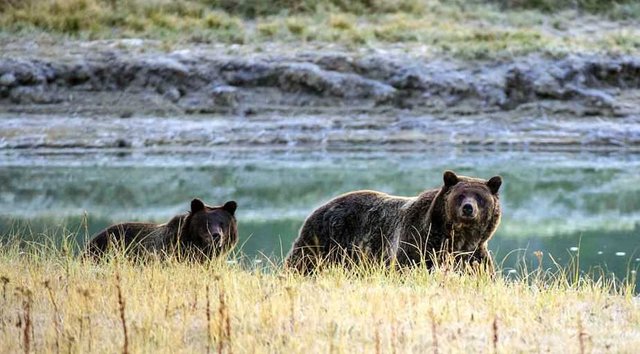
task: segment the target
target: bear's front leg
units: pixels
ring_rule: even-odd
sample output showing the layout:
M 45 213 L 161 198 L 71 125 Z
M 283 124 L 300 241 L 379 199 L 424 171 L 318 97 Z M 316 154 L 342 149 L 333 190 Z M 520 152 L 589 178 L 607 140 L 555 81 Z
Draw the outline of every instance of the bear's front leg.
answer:
M 485 272 L 493 278 L 491 279 L 495 278 L 495 268 L 493 262 L 492 257 L 485 243 L 478 248 L 472 255 L 470 258 L 471 264 L 474 270 L 478 272 Z

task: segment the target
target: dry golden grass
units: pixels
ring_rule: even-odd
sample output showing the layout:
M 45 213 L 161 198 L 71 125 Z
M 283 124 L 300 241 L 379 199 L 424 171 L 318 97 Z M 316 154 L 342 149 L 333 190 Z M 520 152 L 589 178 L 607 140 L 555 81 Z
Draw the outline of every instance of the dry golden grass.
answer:
M 287 353 L 496 352 L 635 352 L 640 345 L 640 307 L 631 287 L 586 277 L 574 278 L 568 269 L 551 274 L 535 270 L 516 280 L 459 274 L 441 269 L 430 272 L 421 268 L 399 273 L 366 267 L 349 272 L 333 268 L 311 278 L 285 272 L 274 264 L 244 262 L 244 266 L 219 260 L 208 264 L 163 263 L 133 264 L 117 256 L 102 264 L 84 263 L 70 255 L 69 248 L 34 244 L 25 248 L 4 244 L 0 256 L 0 350 L 7 353 L 32 352 L 125 352 L 133 353 L 162 352 Z

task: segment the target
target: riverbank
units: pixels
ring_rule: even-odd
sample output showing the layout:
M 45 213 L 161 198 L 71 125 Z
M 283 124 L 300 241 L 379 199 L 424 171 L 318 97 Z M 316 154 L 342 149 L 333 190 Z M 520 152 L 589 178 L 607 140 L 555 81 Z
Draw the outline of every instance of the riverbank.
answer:
M 509 1 L 399 0 L 394 2 L 311 0 L 278 1 L 266 6 L 261 2 L 131 0 L 127 1 L 57 0 L 47 2 L 0 0 L 0 148 L 76 148 L 292 145 L 324 146 L 374 144 L 505 146 L 524 149 L 532 147 L 581 149 L 585 147 L 634 148 L 640 145 L 640 5 L 635 1 Z
M 450 1 L 338 2 L 325 0 L 277 2 L 268 7 L 251 1 L 231 6 L 228 2 L 191 0 L 178 3 L 146 0 L 101 2 L 94 0 L 57 0 L 49 2 L 21 2 L 1 1 L 0 29 L 0 148 L 90 148 L 298 146 L 404 145 L 413 146 L 496 146 L 520 149 L 637 148 L 640 144 L 640 31 L 640 5 L 633 1 L 617 1 L 606 6 L 586 1 L 569 2 L 499 1 L 464 2 Z
M 0 59 L 0 148 L 13 148 L 205 146 L 385 144 L 458 145 L 492 145 L 520 147 L 541 146 L 547 147 L 590 146 L 636 147 L 640 145 L 640 107 L 636 103 L 640 98 L 640 57 L 572 54 L 558 58 L 537 54 L 505 60 L 472 61 L 421 55 L 415 52 L 402 53 L 402 49 L 382 48 L 353 51 L 331 46 L 322 49 L 312 46 L 293 48 L 278 44 L 264 44 L 261 50 L 254 46 L 189 46 L 171 51 L 162 50 L 157 42 L 142 40 L 115 40 L 111 41 L 44 43 L 19 41 L 7 46 Z

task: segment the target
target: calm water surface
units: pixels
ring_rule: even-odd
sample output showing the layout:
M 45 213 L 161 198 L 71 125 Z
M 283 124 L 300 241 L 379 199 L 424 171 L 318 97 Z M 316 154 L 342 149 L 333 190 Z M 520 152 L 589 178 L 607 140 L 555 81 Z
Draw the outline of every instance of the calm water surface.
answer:
M 88 234 L 94 233 L 111 223 L 129 220 L 165 222 L 174 215 L 188 210 L 190 200 L 197 196 L 214 205 L 233 198 L 239 205 L 237 214 L 243 252 L 252 259 L 266 256 L 279 258 L 287 252 L 304 219 L 313 209 L 337 194 L 358 189 L 372 189 L 398 195 L 417 195 L 421 190 L 440 186 L 444 169 L 452 169 L 460 174 L 488 178 L 499 173 L 505 179 L 501 193 L 504 221 L 489 246 L 507 273 L 522 256 L 530 266 L 537 266 L 533 252 L 539 249 L 545 253 L 545 267 L 552 267 L 550 255 L 561 264 L 578 255 L 583 270 L 598 268 L 622 278 L 635 272 L 640 267 L 640 154 L 629 152 L 548 152 L 445 150 L 402 151 L 383 149 L 343 150 L 273 149 L 257 148 L 245 150 L 208 150 L 90 151 L 10 151 L 0 153 L 0 234 L 7 235 L 28 223 L 34 232 L 51 233 L 62 226 L 75 229 L 86 212 L 88 219 Z M 86 233 L 82 231 L 77 238 L 83 242 Z

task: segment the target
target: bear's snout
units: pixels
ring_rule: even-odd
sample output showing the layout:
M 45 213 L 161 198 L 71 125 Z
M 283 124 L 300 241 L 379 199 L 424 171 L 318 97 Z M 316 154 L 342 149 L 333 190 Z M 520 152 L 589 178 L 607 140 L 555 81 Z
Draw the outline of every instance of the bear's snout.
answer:
M 478 209 L 477 205 L 473 199 L 469 198 L 465 198 L 462 202 L 458 210 L 458 214 L 461 219 L 470 221 L 475 219 L 478 214 Z
M 200 237 L 203 243 L 208 246 L 214 246 L 220 242 L 222 234 L 222 229 L 218 226 L 214 226 L 210 225 L 200 233 Z
M 465 203 L 462 208 L 462 212 L 463 216 L 470 217 L 472 217 L 474 213 L 474 209 L 472 205 L 469 203 Z
M 223 235 L 223 231 L 222 228 L 218 227 L 211 229 L 210 232 L 210 240 L 213 242 L 221 240 Z

